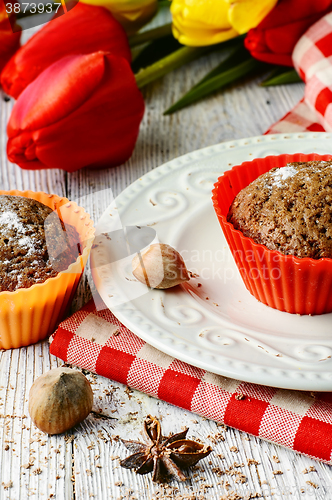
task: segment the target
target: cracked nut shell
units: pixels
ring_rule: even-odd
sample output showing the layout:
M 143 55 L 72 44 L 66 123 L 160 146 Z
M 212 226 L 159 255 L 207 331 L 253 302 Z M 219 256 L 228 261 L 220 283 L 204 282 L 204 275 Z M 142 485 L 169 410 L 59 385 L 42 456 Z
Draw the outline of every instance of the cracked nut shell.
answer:
M 161 243 L 159 244 L 153 244 L 135 256 L 132 262 L 133 274 L 137 280 L 145 284 L 151 288 L 162 289 L 170 288 L 184 282 L 189 281 L 189 275 L 182 257 L 174 248 L 166 244 Z

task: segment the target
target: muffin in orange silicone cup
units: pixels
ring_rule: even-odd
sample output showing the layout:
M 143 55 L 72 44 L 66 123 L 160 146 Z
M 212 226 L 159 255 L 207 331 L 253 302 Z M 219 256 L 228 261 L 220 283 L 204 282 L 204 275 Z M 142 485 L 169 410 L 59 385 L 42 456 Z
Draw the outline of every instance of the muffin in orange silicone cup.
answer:
M 19 288 L 14 291 L 0 291 L 0 349 L 15 348 L 32 344 L 44 339 L 53 332 L 69 307 L 86 264 L 92 244 L 95 230 L 88 214 L 74 202 L 70 201 L 66 198 L 42 192 L 24 191 L 13 190 L 9 191 L 0 190 L 0 195 L 11 195 L 31 198 L 40 202 L 49 207 L 56 212 L 65 225 L 70 225 L 75 228 L 79 236 L 81 252 L 77 259 L 65 270 L 41 283 L 36 283 L 28 288 Z
M 214 185 L 212 200 L 214 208 L 225 237 L 245 285 L 251 294 L 257 299 L 268 306 L 282 311 L 304 315 L 312 315 L 332 312 L 332 258 L 323 258 L 299 257 L 292 255 L 286 255 L 276 250 L 270 250 L 265 246 L 244 235 L 240 230 L 234 228 L 233 224 L 227 221 L 227 217 L 231 204 L 238 193 L 262 174 L 276 167 L 283 167 L 292 162 L 325 161 L 332 159 L 331 155 L 305 154 L 297 153 L 256 159 L 234 167 L 222 175 Z

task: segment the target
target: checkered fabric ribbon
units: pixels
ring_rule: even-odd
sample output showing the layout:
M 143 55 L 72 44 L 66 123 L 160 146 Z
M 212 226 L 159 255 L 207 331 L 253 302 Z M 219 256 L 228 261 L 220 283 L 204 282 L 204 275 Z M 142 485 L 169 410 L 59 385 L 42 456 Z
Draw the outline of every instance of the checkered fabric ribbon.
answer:
M 332 398 L 330 394 L 314 394 L 303 392 L 278 389 L 239 381 L 216 375 L 178 360 L 159 351 L 136 336 L 123 325 L 116 318 L 106 307 L 102 309 L 91 300 L 85 307 L 61 323 L 58 329 L 51 338 L 50 352 L 67 362 L 81 367 L 188 410 L 304 454 L 332 465 Z
M 304 98 L 288 113 L 268 130 L 266 134 L 316 131 L 321 132 L 332 132 L 332 13 L 329 13 L 309 28 L 296 44 L 292 55 L 294 66 L 300 76 L 306 84 Z

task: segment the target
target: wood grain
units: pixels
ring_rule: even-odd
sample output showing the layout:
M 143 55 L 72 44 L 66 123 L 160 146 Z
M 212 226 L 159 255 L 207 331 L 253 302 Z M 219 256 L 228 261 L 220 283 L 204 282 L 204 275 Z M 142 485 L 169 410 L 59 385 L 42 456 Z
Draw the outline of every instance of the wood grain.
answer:
M 90 374 L 95 397 L 94 408 L 111 418 L 99 418 L 93 413 L 82 423 L 65 436 L 45 436 L 34 427 L 28 415 L 28 392 L 34 380 L 42 373 L 61 364 L 60 360 L 49 354 L 48 341 L 36 345 L 0 353 L 0 418 L 1 422 L 0 483 L 0 499 L 23 500 L 28 498 L 69 500 L 106 499 L 156 500 L 162 498 L 210 499 L 231 498 L 248 498 L 256 493 L 265 499 L 311 499 L 316 500 L 332 498 L 331 467 L 233 429 L 224 429 L 213 422 L 127 388 L 121 384 Z M 212 54 L 177 71 L 144 89 L 146 109 L 134 154 L 126 164 L 116 168 L 97 171 L 82 170 L 69 175 L 61 170 L 43 171 L 24 171 L 8 162 L 6 156 L 6 126 L 13 103 L 0 100 L 0 181 L 2 189 L 30 189 L 50 192 L 80 201 L 96 222 L 110 202 L 110 190 L 116 195 L 137 178 L 167 161 L 191 151 L 224 141 L 261 134 L 296 104 L 303 94 L 303 84 L 264 88 L 257 85 L 263 77 L 249 78 L 171 116 L 163 116 L 163 112 L 191 86 L 220 61 L 222 54 Z M 164 435 L 189 427 L 189 435 L 212 445 L 214 452 L 189 473 L 190 479 L 182 485 L 174 481 L 167 487 L 153 484 L 150 475 L 140 476 L 119 467 L 119 458 L 127 457 L 127 452 L 118 437 L 139 439 L 143 420 L 147 413 L 161 417 Z M 90 275 L 87 269 L 73 304 L 73 311 L 84 304 L 91 295 L 88 284 Z

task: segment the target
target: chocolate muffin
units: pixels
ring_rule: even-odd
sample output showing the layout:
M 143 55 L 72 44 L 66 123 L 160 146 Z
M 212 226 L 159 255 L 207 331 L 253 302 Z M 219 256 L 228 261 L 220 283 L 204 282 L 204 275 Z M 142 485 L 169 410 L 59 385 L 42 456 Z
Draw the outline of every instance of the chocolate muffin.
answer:
M 56 213 L 45 205 L 33 199 L 18 196 L 0 195 L 0 291 L 14 291 L 20 288 L 27 288 L 36 283 L 42 283 L 51 277 L 55 277 L 59 272 L 67 269 L 76 259 L 79 251 L 78 247 L 79 237 L 74 227 L 64 225 Z
M 276 250 L 287 255 L 294 255 L 301 258 L 306 257 L 317 259 L 324 257 L 332 258 L 332 161 L 311 161 L 290 163 L 281 168 L 274 168 L 262 175 L 237 194 L 230 208 L 227 219 L 231 223 L 246 236 L 251 238 L 256 242 L 264 245 L 271 250 Z

